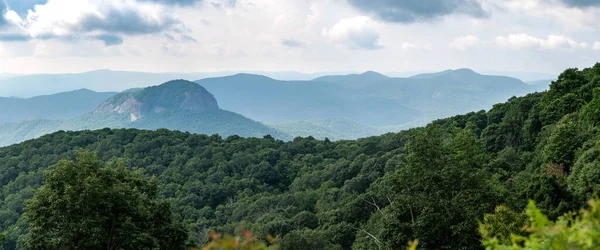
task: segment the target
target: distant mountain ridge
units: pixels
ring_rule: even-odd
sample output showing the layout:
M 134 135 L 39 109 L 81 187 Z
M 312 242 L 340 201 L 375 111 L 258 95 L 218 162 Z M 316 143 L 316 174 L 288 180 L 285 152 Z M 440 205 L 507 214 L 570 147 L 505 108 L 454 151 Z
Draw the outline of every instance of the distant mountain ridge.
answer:
M 46 74 L 16 75 L 18 74 L 0 74 L 0 96 L 12 96 L 25 98 L 42 95 L 48 95 L 85 88 L 100 92 L 119 92 L 134 88 L 142 88 L 157 85 L 173 79 L 182 79 L 195 80 L 210 77 L 219 77 L 233 75 L 237 73 L 233 71 L 207 72 L 190 72 L 156 73 L 112 70 L 104 69 L 78 73 Z M 331 74 L 323 72 L 317 73 L 283 72 L 263 72 L 257 71 L 249 74 L 256 74 L 267 75 L 279 79 L 289 80 L 296 79 L 309 80 L 321 76 Z
M 463 75 L 461 76 L 470 75 L 470 76 L 477 75 L 482 75 L 470 69 L 466 68 L 460 68 L 462 69 L 451 70 L 451 69 L 433 73 L 425 73 L 414 75 L 408 78 L 417 79 L 428 79 L 440 77 L 445 76 L 449 76 L 455 75 L 453 76 L 458 76 Z
M 140 80 L 153 78 L 150 84 L 166 76 L 172 77 L 177 74 L 138 74 L 134 72 L 116 72 L 104 70 L 63 76 L 50 74 L 47 81 L 66 78 L 56 84 L 68 83 L 74 79 L 82 82 L 86 86 L 107 74 L 111 76 L 108 85 L 113 86 L 122 85 L 123 93 L 99 93 L 84 89 L 71 92 L 25 99 L 15 98 L 0 98 L 0 105 L 18 100 L 55 100 L 35 105 L 18 104 L 23 108 L 16 113 L 4 113 L 4 121 L 0 116 L 0 122 L 10 122 L 0 127 L 0 145 L 3 141 L 14 142 L 57 130 L 77 130 L 107 127 L 116 128 L 126 127 L 146 129 L 166 128 L 197 133 L 218 133 L 224 135 L 259 136 L 271 134 L 279 138 L 311 135 L 319 138 L 342 139 L 354 139 L 412 127 L 452 115 L 491 108 L 494 103 L 502 102 L 511 97 L 548 89 L 546 82 L 526 83 L 516 78 L 480 74 L 470 69 L 456 69 L 434 73 L 418 74 L 407 78 L 391 77 L 372 71 L 356 74 L 323 76 L 308 80 L 281 81 L 266 76 L 245 73 L 202 79 L 194 83 L 184 80 L 168 80 L 159 85 L 143 88 L 136 86 L 149 84 Z M 135 87 L 125 84 L 132 77 Z M 85 76 L 90 78 L 90 82 L 80 80 Z M 0 90 L 4 87 L 6 82 L 0 81 Z M 13 80 L 28 76 L 14 76 Z M 89 94 L 97 97 L 89 99 Z
M 237 135 L 245 137 L 260 137 L 269 134 L 276 138 L 285 139 L 290 139 L 287 135 L 263 124 L 247 118 L 239 114 L 220 109 L 216 100 L 213 95 L 201 86 L 193 82 L 182 80 L 173 80 L 160 85 L 121 93 L 111 97 L 103 102 L 93 111 L 69 120 L 56 120 L 40 119 L 0 124 L 0 146 L 7 145 L 29 139 L 60 130 L 75 130 L 98 129 L 106 127 L 113 128 L 166 129 L 185 131 L 193 133 L 216 134 L 223 136 Z
M 126 71 L 119 71 L 106 69 L 79 73 L 49 74 L 32 74 L 28 75 L 10 74 L 0 74 L 0 96 L 13 96 L 25 98 L 34 96 L 54 94 L 84 88 L 99 92 L 119 92 L 133 88 L 141 88 L 160 84 L 173 79 L 183 79 L 194 80 L 215 77 L 231 76 L 239 72 L 231 71 L 176 73 L 157 73 Z M 409 77 L 419 74 L 423 71 L 378 73 L 373 71 L 368 71 L 364 73 L 342 72 L 326 72 L 306 73 L 291 71 L 270 72 L 266 71 L 245 71 L 245 74 L 262 75 L 275 79 L 286 81 L 308 81 L 318 79 L 325 82 L 329 78 L 337 78 L 349 75 L 377 75 L 386 77 L 395 76 Z M 514 77 L 526 82 L 548 79 L 556 79 L 557 75 L 544 73 L 526 72 L 514 72 L 492 71 L 481 71 L 489 75 L 497 75 Z M 352 83 L 346 82 L 345 86 L 352 86 Z
M 414 123 L 421 123 L 465 112 L 489 109 L 495 103 L 504 101 L 513 96 L 523 95 L 532 92 L 545 90 L 548 86 L 529 85 L 516 78 L 500 76 L 481 75 L 469 69 L 459 69 L 427 74 L 422 74 L 407 78 L 391 78 L 375 72 L 367 72 L 360 74 L 341 75 L 320 77 L 309 81 L 281 81 L 262 76 L 244 74 L 215 78 L 209 78 L 196 81 L 214 94 L 224 108 L 237 112 L 253 119 L 270 122 L 317 119 L 341 117 L 370 126 L 389 126 Z
M 105 100 L 110 97 L 116 94 L 115 92 L 97 92 L 85 89 L 76 90 L 52 95 L 38 96 L 30 98 L 24 98 L 0 97 L 0 123 L 5 122 L 14 122 L 33 119 L 70 119 L 92 110 Z
M 388 80 L 391 78 L 377 72 L 372 71 L 368 71 L 361 74 L 337 75 L 332 75 L 319 77 L 312 80 L 313 81 L 334 83 L 338 84 L 343 87 L 348 87 L 357 88 L 369 86 L 369 85 Z

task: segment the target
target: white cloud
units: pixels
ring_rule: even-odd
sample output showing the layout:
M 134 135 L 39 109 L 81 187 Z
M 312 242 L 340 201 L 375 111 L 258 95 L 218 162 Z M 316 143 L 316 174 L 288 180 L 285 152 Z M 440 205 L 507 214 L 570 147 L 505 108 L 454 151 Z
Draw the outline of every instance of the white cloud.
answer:
M 149 3 L 143 3 L 133 0 L 105 1 L 97 0 L 49 0 L 46 4 L 34 5 L 34 8 L 28 11 L 26 18 L 23 21 L 15 11 L 8 11 L 4 17 L 11 22 L 30 38 L 35 39 L 63 38 L 68 40 L 85 39 L 92 39 L 104 41 L 107 45 L 121 44 L 122 40 L 121 36 L 147 34 L 173 31 L 178 33 L 185 29 L 173 16 L 164 10 L 165 6 Z M 110 37 L 110 41 L 106 39 Z
M 496 37 L 496 41 L 500 46 L 514 49 L 531 48 L 539 46 L 541 44 L 541 40 L 537 38 L 523 34 L 511 34 L 506 37 L 502 36 Z
M 407 42 L 402 42 L 399 46 L 399 48 L 403 51 L 419 50 L 424 51 L 428 51 L 432 49 L 432 44 L 429 43 L 419 44 Z
M 596 50 L 600 50 L 600 41 L 596 41 L 593 46 L 593 49 Z
M 478 37 L 471 35 L 464 35 L 466 36 L 461 36 L 454 39 L 449 45 L 453 48 L 461 50 L 464 50 L 468 48 L 473 47 L 480 46 L 478 45 L 482 42 L 481 41 Z
M 96 6 L 85 0 L 76 1 L 58 0 L 52 0 L 47 3 L 48 4 L 36 6 L 34 11 L 29 12 L 27 19 L 27 25 L 29 33 L 32 37 L 45 36 L 49 35 L 58 36 L 72 35 L 72 27 L 74 26 L 82 19 L 86 16 L 92 14 L 100 14 Z
M 499 36 L 496 38 L 496 42 L 499 46 L 512 49 L 583 49 L 588 47 L 588 44 L 584 42 L 578 42 L 568 37 L 560 35 L 549 35 L 546 39 L 535 37 L 523 33 L 519 34 L 511 34 L 507 36 Z
M 11 10 L 9 10 L 4 14 L 4 18 L 9 22 L 16 25 L 20 25 L 22 22 L 23 21 L 15 11 Z
M 400 47 L 401 47 L 401 49 L 405 50 L 416 49 L 417 47 L 417 46 L 411 43 L 403 42 L 405 43 L 402 43 Z
M 545 40 L 541 40 L 541 44 L 542 48 L 556 49 L 557 48 L 565 48 L 582 49 L 587 47 L 588 45 L 586 43 L 582 42 L 577 42 L 567 37 L 559 35 L 549 35 L 547 39 Z
M 27 31 L 23 26 L 23 21 L 15 11 L 9 10 L 4 13 L 4 15 L 0 14 L 0 25 L 4 21 L 6 25 L 2 26 L 0 30 L 0 42 L 5 41 L 25 41 L 29 39 L 29 34 L 28 36 Z
M 377 23 L 367 16 L 357 16 L 350 18 L 342 19 L 329 29 L 323 29 L 322 35 L 332 41 L 345 44 L 352 49 L 357 49 L 374 50 L 383 48 L 379 40 L 380 36 L 379 32 L 377 30 Z

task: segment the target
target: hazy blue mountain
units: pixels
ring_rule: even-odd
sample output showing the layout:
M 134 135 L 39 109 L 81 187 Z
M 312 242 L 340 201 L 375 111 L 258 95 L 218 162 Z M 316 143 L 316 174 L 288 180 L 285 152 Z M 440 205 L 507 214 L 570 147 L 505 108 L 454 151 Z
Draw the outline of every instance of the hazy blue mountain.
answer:
M 385 123 L 398 124 L 408 122 L 418 116 L 418 112 L 407 107 L 403 107 L 402 103 L 395 100 L 383 100 L 375 97 L 365 101 L 358 100 L 360 89 L 343 87 L 336 83 L 313 81 L 281 81 L 263 76 L 247 74 L 239 74 L 231 76 L 205 79 L 196 81 L 214 94 L 223 108 L 236 112 L 255 120 L 265 121 L 304 120 L 320 118 L 342 117 L 368 125 Z M 402 116 L 394 115 L 388 117 L 389 112 L 394 113 L 401 112 Z
M 505 76 L 508 77 L 516 78 L 524 82 L 531 82 L 540 80 L 551 79 L 556 79 L 558 75 L 554 74 L 543 73 L 533 72 L 519 72 L 505 71 L 483 70 L 479 71 L 479 73 L 487 75 Z M 412 78 L 416 78 L 429 77 L 433 75 L 439 75 L 454 71 L 469 70 L 471 69 L 458 69 L 456 70 L 446 70 L 441 72 L 412 74 L 410 77 Z
M 6 145 L 37 137 L 49 133 L 60 130 L 78 130 L 108 128 L 124 128 L 157 129 L 162 128 L 206 134 L 219 134 L 223 136 L 236 135 L 247 137 L 261 137 L 268 134 L 281 139 L 290 139 L 286 135 L 261 123 L 249 119 L 239 114 L 220 109 L 218 104 L 213 95 L 201 86 L 195 83 L 183 80 L 173 80 L 160 85 L 121 93 L 113 96 L 101 103 L 94 111 L 69 120 L 52 120 L 42 119 L 0 124 L 0 145 Z
M 86 89 L 79 90 L 44 96 L 39 96 L 25 99 L 19 98 L 4 98 L 0 97 L 0 123 L 5 122 L 15 122 L 24 120 L 39 119 L 70 119 L 88 112 L 93 111 L 100 103 L 117 93 L 111 92 L 96 92 Z
M 100 92 L 120 92 L 132 88 L 141 88 L 156 85 L 172 79 L 183 79 L 194 80 L 212 77 L 229 76 L 240 72 L 226 71 L 212 72 L 170 73 L 157 73 L 135 72 L 104 70 L 97 70 L 83 73 L 61 74 L 37 74 L 29 75 L 7 74 L 0 74 L 0 96 L 29 97 L 71 91 L 84 88 Z M 362 74 L 355 74 L 351 72 L 327 72 L 305 73 L 293 71 L 270 72 L 262 71 L 247 71 L 246 74 L 255 74 L 267 76 L 271 78 L 288 81 L 292 80 L 303 81 L 319 78 L 318 81 L 331 81 L 340 83 L 339 79 L 347 79 L 345 85 L 350 86 L 356 84 L 364 86 L 385 77 L 384 75 L 374 72 L 369 72 Z M 517 78 L 525 82 L 546 79 L 555 79 L 556 75 L 544 73 L 520 72 L 481 71 L 493 75 L 502 75 Z M 386 76 L 400 77 L 408 77 L 420 72 L 389 72 Z M 364 83 L 357 79 L 361 78 L 369 83 Z M 374 79 L 368 79 L 368 75 L 375 76 Z
M 1 73 L 0 73 L 0 80 L 14 77 L 19 76 L 18 74 Z
M 289 121 L 342 117 L 372 127 L 390 126 L 403 127 L 413 124 L 422 124 L 429 121 L 461 113 L 490 108 L 495 103 L 504 101 L 511 97 L 546 89 L 542 86 L 529 85 L 516 78 L 497 76 L 481 75 L 469 69 L 459 69 L 427 74 L 421 74 L 406 78 L 391 78 L 375 72 L 368 72 L 361 74 L 341 75 L 320 77 L 311 81 L 281 81 L 258 75 L 241 74 L 225 77 L 204 79 L 197 82 L 204 86 L 219 99 L 220 104 L 225 108 L 257 120 L 268 122 Z
M 323 118 L 298 121 L 284 121 L 265 123 L 268 125 L 280 131 L 293 137 L 303 136 L 302 137 L 312 136 L 319 139 L 327 138 L 331 140 L 354 139 L 377 135 L 387 132 L 385 129 L 367 126 L 357 122 L 340 117 L 336 117 L 334 118 Z
M 347 74 L 354 73 L 352 72 L 324 72 L 306 73 L 294 71 L 282 71 L 278 72 L 258 71 L 245 71 L 241 72 L 229 72 L 229 74 L 213 75 L 213 77 L 231 75 L 239 73 L 262 75 L 272 78 L 280 80 L 309 80 L 320 77 L 330 75 Z M 221 73 L 227 73 L 225 72 L 218 72 Z
M 395 100 L 412 109 L 419 111 L 420 117 L 421 123 L 461 113 L 491 108 L 493 104 L 504 101 L 513 96 L 520 96 L 532 92 L 544 90 L 545 88 L 529 85 L 515 78 L 500 76 L 481 75 L 469 69 L 459 69 L 457 70 L 447 70 L 442 72 L 416 75 L 409 78 L 393 78 L 388 81 L 379 83 L 360 90 L 361 98 L 370 99 L 377 98 L 387 100 Z M 395 125 L 393 124 L 381 124 L 385 125 Z
M 36 131 L 67 129 L 71 130 L 107 127 L 159 128 L 163 127 L 200 133 L 220 133 L 224 135 L 237 134 L 244 136 L 258 136 L 262 134 L 276 134 L 281 138 L 288 136 L 311 135 L 322 138 L 339 139 L 352 139 L 415 126 L 437 119 L 467 112 L 488 109 L 495 103 L 502 102 L 511 97 L 547 89 L 547 83 L 527 84 L 516 78 L 501 76 L 482 75 L 469 69 L 459 69 L 415 75 L 407 78 L 392 78 L 372 71 L 359 74 L 323 76 L 309 81 L 283 81 L 260 75 L 241 74 L 197 80 L 203 88 L 186 81 L 175 81 L 155 87 L 141 89 L 137 87 L 130 88 L 101 104 L 95 112 L 64 122 L 41 120 L 19 123 L 19 137 L 28 138 L 37 135 Z M 78 80 L 83 75 L 92 78 L 104 78 L 107 73 L 116 79 L 111 84 L 115 85 L 117 76 L 131 76 L 135 81 L 152 77 L 160 79 L 161 74 L 149 74 L 142 77 L 137 73 L 127 72 L 98 71 L 72 76 Z M 204 100 L 208 103 L 194 103 L 189 105 L 199 110 L 188 110 L 181 104 L 192 92 L 198 95 L 195 100 Z M 271 123 L 277 130 L 249 119 Z M 25 118 L 49 118 L 31 115 Z M 40 129 L 26 130 L 33 126 Z
M 361 74 L 338 75 L 334 75 L 324 76 L 317 78 L 313 79 L 313 81 L 334 83 L 339 85 L 343 87 L 357 88 L 364 87 L 384 81 L 388 80 L 391 78 L 382 74 L 372 71 L 368 71 Z
M 525 82 L 529 82 L 534 81 L 546 79 L 555 79 L 558 77 L 558 73 L 556 74 L 545 73 L 535 72 L 530 72 L 508 71 L 486 70 L 480 70 L 479 72 L 486 74 L 493 75 L 498 75 L 511 77 L 519 79 Z
M 527 84 L 538 87 L 541 89 L 543 88 L 543 90 L 548 90 L 550 83 L 556 79 L 550 80 L 552 79 L 547 79 L 545 80 L 540 80 L 527 82 Z
M 488 75 L 508 76 L 509 77 L 516 78 L 524 82 L 528 82 L 540 80 L 545 79 L 557 79 L 558 74 L 543 73 L 535 72 L 529 72 L 509 71 L 487 70 L 484 69 L 480 70 L 474 70 L 481 74 Z M 391 77 L 400 77 L 404 78 L 422 74 L 427 74 L 432 73 L 427 71 L 408 71 L 404 72 L 385 72 L 384 74 Z
M 447 70 L 439 72 L 435 72 L 421 73 L 413 75 L 409 77 L 400 77 L 398 78 L 403 78 L 422 79 L 429 79 L 441 76 L 453 74 L 456 70 L 456 73 L 462 72 L 465 73 L 471 73 L 468 71 L 473 71 L 469 69 L 460 69 L 454 70 L 448 69 L 450 70 Z
M 0 74 L 0 96 L 32 97 L 33 96 L 46 95 L 75 90 L 84 88 L 101 92 L 119 92 L 133 88 L 141 88 L 160 84 L 173 79 L 182 79 L 195 80 L 210 77 L 220 77 L 239 73 L 230 71 L 214 72 L 172 73 L 155 73 L 135 72 L 104 70 L 97 70 L 88 72 L 68 74 L 36 74 L 30 75 Z M 263 75 L 267 75 L 279 79 L 288 80 L 292 79 L 307 80 L 326 75 L 331 73 L 305 73 L 289 71 L 290 72 L 255 72 Z
M 431 71 L 408 71 L 400 72 L 396 71 L 394 72 L 384 72 L 383 74 L 389 77 L 404 78 L 410 77 L 418 74 L 427 73 Z

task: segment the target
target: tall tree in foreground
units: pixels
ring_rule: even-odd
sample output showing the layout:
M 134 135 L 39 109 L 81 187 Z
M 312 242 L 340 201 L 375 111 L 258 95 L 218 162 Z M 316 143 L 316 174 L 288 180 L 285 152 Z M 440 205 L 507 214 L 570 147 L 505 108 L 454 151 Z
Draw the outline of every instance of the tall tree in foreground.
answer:
M 62 160 L 45 174 L 45 183 L 27 205 L 25 215 L 29 223 L 29 233 L 24 240 L 24 246 L 29 249 L 183 249 L 187 235 L 181 224 L 173 216 L 169 204 L 159 198 L 157 190 L 158 179 L 147 180 L 140 171 L 129 171 L 117 162 L 106 165 L 100 162 L 94 154 L 87 152 L 79 152 L 75 160 Z

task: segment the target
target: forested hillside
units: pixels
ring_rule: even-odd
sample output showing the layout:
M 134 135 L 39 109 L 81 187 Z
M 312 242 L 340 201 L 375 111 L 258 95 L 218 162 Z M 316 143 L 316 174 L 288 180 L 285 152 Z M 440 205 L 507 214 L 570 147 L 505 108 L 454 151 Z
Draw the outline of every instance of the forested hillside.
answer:
M 128 167 L 142 167 L 147 175 L 158 177 L 160 195 L 172 202 L 175 213 L 180 215 L 189 232 L 188 244 L 207 242 L 209 230 L 236 234 L 240 228 L 252 230 L 257 236 L 269 234 L 280 237 L 281 249 L 401 249 L 411 240 L 418 239 L 420 249 L 481 249 L 481 237 L 478 232 L 478 220 L 483 221 L 485 213 L 493 213 L 498 204 L 517 214 L 523 212 L 529 200 L 533 200 L 539 209 L 553 219 L 566 212 L 580 209 L 594 192 L 600 191 L 600 147 L 597 127 L 600 122 L 600 63 L 591 68 L 581 70 L 571 69 L 564 71 L 547 92 L 529 94 L 494 106 L 491 110 L 475 112 L 436 121 L 425 127 L 351 141 L 316 140 L 310 137 L 284 142 L 269 136 L 263 138 L 219 137 L 164 130 L 148 131 L 125 129 L 54 133 L 40 138 L 0 149 L 0 228 L 6 236 L 5 249 L 20 248 L 19 238 L 28 233 L 26 219 L 22 217 L 24 203 L 41 184 L 43 171 L 63 158 L 73 158 L 77 150 L 92 150 L 104 162 L 118 161 Z

